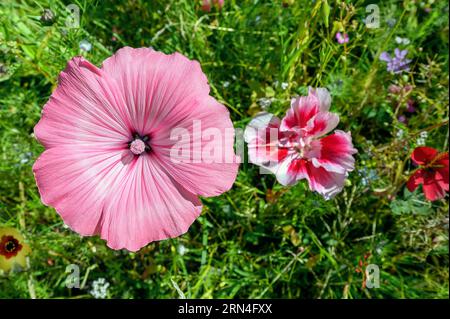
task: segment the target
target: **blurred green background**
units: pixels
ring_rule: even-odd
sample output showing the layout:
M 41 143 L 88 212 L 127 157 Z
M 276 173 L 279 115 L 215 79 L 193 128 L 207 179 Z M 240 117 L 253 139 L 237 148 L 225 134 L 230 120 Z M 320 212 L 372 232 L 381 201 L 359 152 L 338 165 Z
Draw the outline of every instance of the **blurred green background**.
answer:
M 444 151 L 448 149 L 448 1 L 377 1 L 225 0 L 224 8 L 201 11 L 201 0 L 55 1 L 20 1 L 2 0 L 0 8 L 0 224 L 20 229 L 33 250 L 28 268 L 20 272 L 0 273 L 0 298 L 177 298 L 183 295 L 189 298 L 449 298 L 448 198 L 431 203 L 425 200 L 420 190 L 410 194 L 403 186 L 413 167 L 408 157 L 415 146 L 422 144 Z M 291 187 L 281 187 L 272 175 L 259 175 L 259 168 L 246 162 L 242 164 L 234 188 L 220 197 L 203 199 L 204 211 L 186 234 L 178 238 L 150 244 L 137 253 L 110 250 L 99 238 L 83 238 L 68 229 L 53 209 L 41 203 L 31 168 L 43 148 L 33 137 L 33 128 L 40 117 L 40 113 L 56 84 L 58 75 L 72 56 L 83 55 L 96 66 L 122 46 L 149 47 L 168 53 L 177 51 L 199 61 L 209 80 L 212 95 L 228 107 L 235 127 L 242 128 L 262 109 L 283 117 L 293 96 L 307 93 L 307 86 L 328 87 L 333 97 L 331 110 L 341 117 L 339 129 L 352 132 L 354 143 L 359 152 L 356 156 L 357 169 L 350 174 L 344 191 L 333 200 L 325 201 L 303 182 Z M 392 52 L 397 47 L 408 50 L 412 70 L 398 74 L 387 72 L 385 63 L 377 59 L 382 51 Z M 357 271 L 360 262 L 379 265 L 380 288 L 363 288 L 363 274 Z M 365 7 L 376 2 L 379 10 L 379 28 L 367 28 L 363 20 L 370 14 Z M 65 287 L 71 264 L 79 265 L 80 289 Z M 350 41 L 340 45 L 335 38 L 337 32 L 347 33 Z M 65 7 L 72 3 L 79 9 L 79 22 Z M 391 85 L 399 86 L 401 93 L 395 93 Z

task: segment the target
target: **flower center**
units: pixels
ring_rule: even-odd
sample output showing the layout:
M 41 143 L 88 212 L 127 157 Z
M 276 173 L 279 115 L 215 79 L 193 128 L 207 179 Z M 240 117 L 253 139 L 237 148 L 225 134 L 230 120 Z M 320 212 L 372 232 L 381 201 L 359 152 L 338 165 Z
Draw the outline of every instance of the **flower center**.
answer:
M 3 236 L 0 242 L 0 255 L 4 256 L 8 259 L 12 257 L 17 255 L 18 253 L 22 248 L 22 246 L 17 239 L 16 239 L 12 236 Z
M 145 150 L 145 144 L 142 140 L 138 139 L 135 139 L 130 145 L 130 149 L 133 154 L 138 155 L 142 154 Z
M 142 137 L 136 134 L 134 136 L 134 140 L 132 140 L 129 144 L 129 148 L 132 153 L 136 155 L 140 155 L 145 152 L 150 150 L 150 148 L 148 144 L 147 145 L 148 137 L 146 136 Z
M 301 158 L 308 160 L 319 156 L 320 154 L 320 149 L 317 144 L 312 140 L 308 138 L 303 138 L 301 137 L 291 144 L 291 145 Z

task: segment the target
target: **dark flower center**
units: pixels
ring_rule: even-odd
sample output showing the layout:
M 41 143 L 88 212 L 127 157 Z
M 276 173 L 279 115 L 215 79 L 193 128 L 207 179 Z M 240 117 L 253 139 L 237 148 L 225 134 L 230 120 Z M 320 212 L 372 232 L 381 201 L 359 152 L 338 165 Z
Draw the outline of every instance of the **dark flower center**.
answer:
M 6 259 L 8 259 L 15 256 L 19 253 L 23 246 L 21 245 L 17 239 L 12 236 L 3 236 L 0 242 L 0 255 L 2 255 L 6 257 Z
M 135 133 L 134 135 L 133 133 L 133 140 L 131 140 L 128 144 L 129 148 L 132 153 L 136 155 L 140 155 L 146 152 L 150 151 L 150 146 L 148 145 L 149 137 L 147 136 L 139 136 L 141 135 Z

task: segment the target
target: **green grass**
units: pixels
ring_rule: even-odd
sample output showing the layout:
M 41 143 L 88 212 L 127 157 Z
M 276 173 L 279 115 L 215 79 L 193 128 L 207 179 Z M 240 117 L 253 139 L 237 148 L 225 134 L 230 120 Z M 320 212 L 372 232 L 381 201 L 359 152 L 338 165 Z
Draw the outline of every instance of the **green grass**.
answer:
M 109 283 L 108 298 L 177 298 L 177 287 L 188 298 L 449 298 L 448 199 L 428 203 L 419 191 L 409 194 L 403 185 L 412 167 L 408 158 L 421 131 L 428 131 L 426 145 L 445 151 L 448 147 L 448 2 L 439 0 L 419 2 L 432 9 L 428 14 L 418 1 L 380 1 L 380 29 L 367 29 L 361 20 L 367 15 L 365 6 L 375 1 L 328 1 L 331 7 L 327 16 L 323 1 L 298 0 L 284 7 L 280 1 L 258 0 L 248 1 L 226 0 L 222 11 L 201 12 L 198 1 L 186 0 L 72 1 L 81 8 L 80 28 L 67 29 L 65 23 L 67 15 L 64 1 L 21 1 L 3 0 L 0 6 L 0 63 L 5 67 L 0 76 L 0 224 L 19 228 L 33 249 L 29 268 L 22 272 L 0 274 L 0 298 L 92 298 L 89 291 L 94 280 L 103 276 Z M 219 197 L 203 199 L 204 211 L 186 234 L 178 238 L 153 243 L 136 253 L 109 250 L 99 238 L 83 238 L 67 229 L 55 211 L 41 203 L 31 168 L 43 148 L 34 138 L 32 133 L 41 111 L 57 82 L 57 76 L 72 56 L 81 54 L 97 65 L 122 46 L 149 47 L 168 53 L 178 51 L 200 62 L 209 80 L 212 95 L 228 107 L 235 127 L 243 128 L 260 109 L 258 98 L 275 97 L 268 111 L 280 116 L 286 112 L 291 97 L 306 92 L 308 86 L 328 87 L 333 97 L 332 108 L 341 118 L 339 129 L 351 131 L 356 149 L 357 169 L 350 175 L 345 191 L 329 202 L 309 190 L 304 182 L 288 188 L 281 187 L 272 175 L 260 175 L 258 167 L 243 162 L 233 189 Z M 411 72 L 395 75 L 387 72 L 385 64 L 377 59 L 382 50 L 394 51 L 396 36 L 410 39 Z M 380 289 L 362 289 L 362 275 L 355 271 L 359 261 L 370 251 L 369 263 L 377 264 L 381 271 Z M 415 101 L 417 112 L 405 113 L 405 100 L 394 97 L 387 91 L 390 84 L 414 86 L 409 96 Z M 66 289 L 66 267 L 71 264 L 79 264 L 83 289 Z M 43 8 L 50 8 L 58 18 L 52 26 L 43 26 L 39 20 Z M 340 26 L 350 35 L 350 42 L 339 45 L 334 37 Z M 81 52 L 78 44 L 84 38 L 93 44 L 91 52 Z M 288 89 L 275 88 L 274 81 L 289 83 Z M 407 114 L 409 124 L 400 123 L 397 116 Z M 188 249 L 183 255 L 179 253 L 181 245 Z

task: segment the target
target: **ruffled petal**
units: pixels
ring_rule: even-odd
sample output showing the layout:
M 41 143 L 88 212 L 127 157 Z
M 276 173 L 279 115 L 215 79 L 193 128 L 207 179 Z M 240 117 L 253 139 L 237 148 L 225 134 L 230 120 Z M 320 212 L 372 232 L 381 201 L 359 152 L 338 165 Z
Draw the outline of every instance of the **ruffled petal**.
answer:
M 422 146 L 423 147 L 419 147 L 415 148 L 411 155 L 411 158 L 416 164 L 421 165 L 425 165 L 429 163 L 434 159 L 435 159 L 439 152 L 435 149 L 430 147 Z
M 306 177 L 309 184 L 310 190 L 318 192 L 320 194 L 327 200 L 332 198 L 342 191 L 347 175 L 347 173 L 339 173 L 331 172 L 326 170 L 322 167 L 315 167 L 311 162 L 307 162 L 305 166 L 307 171 Z
M 282 131 L 292 130 L 295 128 L 301 129 L 306 127 L 309 120 L 317 114 L 320 110 L 320 102 L 317 96 L 311 94 L 307 96 L 303 96 L 292 99 L 290 108 L 283 119 L 280 127 Z
M 288 149 L 284 147 L 279 147 L 282 139 L 285 135 L 280 130 L 280 121 L 278 117 L 268 113 L 259 113 L 247 126 L 244 133 L 244 138 L 248 145 L 248 149 L 249 161 L 254 164 L 264 166 L 269 169 L 276 165 L 286 157 L 288 152 Z
M 319 112 L 312 118 L 308 121 L 306 131 L 305 136 L 318 137 L 322 136 L 330 132 L 337 127 L 339 121 L 339 117 L 337 114 L 329 112 Z
M 444 190 L 448 192 L 449 190 L 449 159 L 448 152 L 445 153 L 441 155 L 440 154 L 440 159 L 436 161 L 435 166 L 436 164 L 436 178 L 439 184 Z
M 104 151 L 82 148 L 75 150 L 70 147 L 55 147 L 47 150 L 39 157 L 33 166 L 33 170 L 42 201 L 46 205 L 54 207 L 67 225 L 74 230 L 82 235 L 93 235 L 97 233 L 98 225 L 101 220 L 104 201 L 110 192 L 111 188 L 118 183 L 118 178 L 129 170 L 134 158 L 129 151 Z
M 326 88 L 309 88 L 309 94 L 317 97 L 319 101 L 319 109 L 321 112 L 325 112 L 329 111 L 331 103 L 331 96 L 329 92 Z
M 184 234 L 195 220 L 201 213 L 202 205 L 196 196 L 188 191 L 167 174 L 157 161 L 154 154 L 146 154 L 140 156 L 132 163 L 133 167 L 125 174 L 121 174 L 105 200 L 102 222 L 99 226 L 101 238 L 106 240 L 109 247 L 115 249 L 125 248 L 131 251 L 136 251 L 150 242 L 171 238 Z
M 316 158 L 311 159 L 315 167 L 322 167 L 328 171 L 342 174 L 346 172 L 353 171 L 355 160 L 353 156 L 357 151 L 353 146 L 350 132 L 346 133 L 337 129 L 334 133 L 319 140 L 314 141 L 313 144 L 320 149 L 320 155 Z
M 442 188 L 435 173 L 432 174 L 430 173 L 424 175 L 423 190 L 425 196 L 427 200 L 433 201 L 444 198 L 446 192 L 444 188 Z
M 306 166 L 307 162 L 299 157 L 298 154 L 293 153 L 287 156 L 278 166 L 275 173 L 277 179 L 279 183 L 285 186 L 292 185 L 301 179 L 306 178 L 307 170 Z
M 123 93 L 128 121 L 132 126 L 134 131 L 142 135 L 156 136 L 160 130 L 169 127 L 176 127 L 178 123 L 186 118 L 198 104 L 198 100 L 209 95 L 209 86 L 206 77 L 197 61 L 192 61 L 178 53 L 167 55 L 149 48 L 136 48 L 124 47 L 117 51 L 114 55 L 103 62 L 102 69 L 110 78 L 114 79 Z
M 103 75 L 102 71 L 81 57 L 76 57 L 69 61 L 65 70 L 60 74 L 58 86 L 43 109 L 42 117 L 34 130 L 36 138 L 47 148 L 63 145 L 71 145 L 81 147 L 88 147 L 93 146 L 104 149 L 120 147 L 129 140 L 130 136 L 127 123 L 122 118 L 123 106 L 120 93 L 116 90 L 114 82 L 109 80 Z
M 313 117 L 320 112 L 326 112 L 329 110 L 331 102 L 331 97 L 327 89 L 323 88 L 315 88 L 317 89 L 310 88 L 309 91 L 308 96 L 302 96 L 291 100 L 291 107 L 286 114 L 282 121 L 281 126 L 281 131 L 292 130 L 296 128 L 302 129 L 305 128 Z
M 204 196 L 215 196 L 229 190 L 232 186 L 236 178 L 240 160 L 234 153 L 234 129 L 227 109 L 210 96 L 207 96 L 191 107 L 190 113 L 185 117 L 179 120 L 175 127 L 162 129 L 150 139 L 150 146 L 156 155 L 155 160 L 165 169 L 166 173 L 192 193 Z
M 413 175 L 412 174 L 408 180 L 406 185 L 409 191 L 412 192 L 421 184 L 423 184 L 424 180 L 423 171 L 422 169 L 418 169 Z

